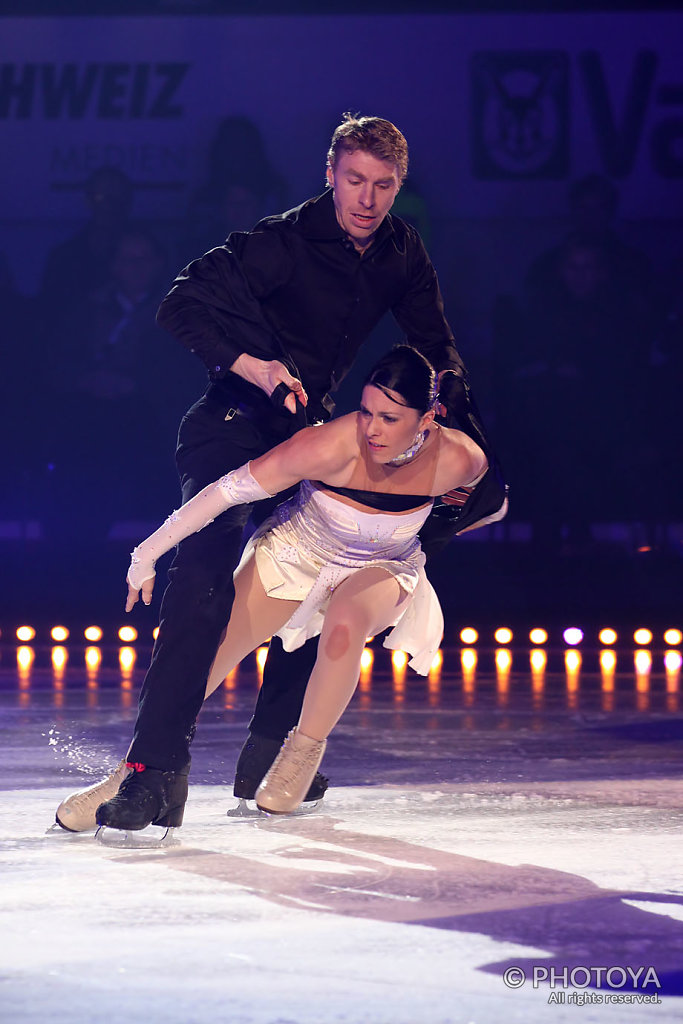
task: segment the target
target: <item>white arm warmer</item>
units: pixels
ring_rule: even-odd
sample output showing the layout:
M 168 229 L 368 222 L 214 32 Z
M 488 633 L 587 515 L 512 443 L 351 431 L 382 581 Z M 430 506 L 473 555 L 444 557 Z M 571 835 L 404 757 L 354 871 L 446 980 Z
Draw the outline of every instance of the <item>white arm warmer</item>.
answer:
M 132 553 L 126 581 L 138 591 L 144 582 L 155 577 L 155 564 L 157 559 L 188 536 L 204 528 L 228 508 L 264 499 L 272 496 L 261 487 L 251 474 L 248 463 L 229 473 L 214 483 L 207 486 L 179 509 L 171 514 L 161 527 L 137 546 Z

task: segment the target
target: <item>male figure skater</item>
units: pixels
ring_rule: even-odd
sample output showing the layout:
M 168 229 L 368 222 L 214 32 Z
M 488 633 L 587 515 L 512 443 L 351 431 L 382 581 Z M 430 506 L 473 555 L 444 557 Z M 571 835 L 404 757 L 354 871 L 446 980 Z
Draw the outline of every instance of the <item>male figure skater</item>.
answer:
M 328 419 L 334 407 L 330 394 L 349 370 L 358 350 L 383 315 L 390 309 L 409 343 L 422 352 L 441 375 L 440 396 L 449 413 L 447 422 L 481 439 L 483 435 L 469 393 L 465 371 L 445 316 L 436 274 L 416 230 L 389 212 L 408 171 L 408 146 L 401 132 L 386 119 L 346 115 L 334 133 L 327 156 L 326 191 L 292 210 L 261 220 L 251 232 L 238 232 L 183 270 L 159 308 L 158 322 L 201 359 L 209 370 L 210 386 L 181 422 L 177 455 L 183 503 L 216 478 L 258 456 L 306 424 Z M 125 763 L 88 798 L 88 828 L 97 805 L 114 795 L 120 781 L 135 771 L 135 785 L 126 784 L 126 798 L 139 808 L 139 827 L 162 820 L 169 790 L 190 770 L 189 748 L 211 665 L 230 613 L 234 593 L 232 578 L 253 504 L 243 504 L 230 510 L 178 546 L 160 612 L 160 629 L 141 694 L 134 738 Z M 290 729 L 296 724 L 316 652 L 314 641 L 287 655 L 277 640 L 271 646 L 249 735 L 237 763 L 234 795 L 251 799 Z M 457 530 L 499 510 L 506 498 L 494 465 L 459 514 Z M 327 781 L 317 774 L 306 798 L 310 801 L 322 797 Z M 57 820 L 69 829 L 68 803 L 59 806 Z M 256 513 L 261 519 L 273 506 L 264 501 Z

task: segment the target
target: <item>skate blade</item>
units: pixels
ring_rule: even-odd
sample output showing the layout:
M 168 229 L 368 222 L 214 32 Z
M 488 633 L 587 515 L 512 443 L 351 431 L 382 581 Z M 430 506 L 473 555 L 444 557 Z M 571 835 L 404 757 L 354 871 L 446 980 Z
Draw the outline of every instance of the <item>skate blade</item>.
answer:
M 249 801 L 245 798 L 238 798 L 237 805 L 227 810 L 226 815 L 231 818 L 240 819 L 250 819 L 264 817 L 264 813 L 258 809 L 254 804 L 252 807 L 253 801 Z
M 46 837 L 58 838 L 68 841 L 76 841 L 86 839 L 92 839 L 96 827 L 91 828 L 93 829 L 78 831 L 70 830 L 65 828 L 55 821 L 44 833 Z
M 123 849 L 154 849 L 165 848 L 180 845 L 180 840 L 176 834 L 179 829 L 170 827 L 166 828 L 150 825 L 146 829 L 139 831 L 122 830 L 101 826 L 96 830 L 95 839 L 102 845 L 110 848 Z
M 44 835 L 56 834 L 67 835 L 74 834 L 78 834 L 66 829 L 59 825 L 58 821 L 54 821 L 49 828 L 48 827 Z
M 275 814 L 261 809 L 256 805 L 254 801 L 249 801 L 245 798 L 238 798 L 238 804 L 234 807 L 229 809 L 225 814 L 229 817 L 239 819 L 247 819 L 281 817 L 284 815 Z M 303 803 L 293 811 L 288 813 L 286 817 L 305 815 L 314 812 L 322 802 L 322 800 Z

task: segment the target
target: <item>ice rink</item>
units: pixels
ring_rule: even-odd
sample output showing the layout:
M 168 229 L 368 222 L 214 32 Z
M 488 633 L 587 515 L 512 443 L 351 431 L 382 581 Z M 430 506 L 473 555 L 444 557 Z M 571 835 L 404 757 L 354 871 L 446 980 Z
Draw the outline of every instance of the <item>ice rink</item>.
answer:
M 680 647 L 669 651 L 656 639 L 640 653 L 628 644 L 600 658 L 597 642 L 574 650 L 557 643 L 533 655 L 529 646 L 448 648 L 427 680 L 392 666 L 387 652 L 377 648 L 351 706 L 329 742 L 323 768 L 332 785 L 318 811 L 295 817 L 228 818 L 233 770 L 258 685 L 257 665 L 247 661 L 203 710 L 193 752 L 192 784 L 183 827 L 161 847 L 121 848 L 118 833 L 72 835 L 49 830 L 60 798 L 112 769 L 127 749 L 147 650 L 123 656 L 115 646 L 85 647 L 4 644 L 0 664 L 0 726 L 2 730 L 2 1020 L 8 1022 L 141 1022 L 179 1024 L 492 1024 L 580 1021 L 666 1024 L 683 1019 L 683 769 Z

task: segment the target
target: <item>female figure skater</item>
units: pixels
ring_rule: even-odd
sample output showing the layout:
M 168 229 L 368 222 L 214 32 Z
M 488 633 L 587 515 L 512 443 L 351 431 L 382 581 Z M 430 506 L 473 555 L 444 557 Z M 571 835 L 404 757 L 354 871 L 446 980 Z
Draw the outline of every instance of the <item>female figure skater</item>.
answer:
M 434 420 L 435 374 L 429 362 L 413 348 L 403 345 L 392 350 L 376 364 L 365 381 L 359 410 L 323 425 L 308 428 L 202 490 L 134 550 L 127 578 L 129 588 L 126 610 L 130 611 L 141 595 L 144 604 L 151 600 L 157 558 L 234 505 L 266 498 L 300 483 L 296 496 L 281 505 L 250 540 L 235 574 L 235 603 L 207 683 L 207 697 L 245 656 L 277 633 L 287 649 L 294 649 L 310 637 L 320 634 L 318 657 L 308 683 L 301 716 L 256 792 L 257 807 L 271 813 L 289 813 L 302 802 L 324 753 L 327 738 L 355 692 L 366 638 L 394 626 L 384 645 L 410 653 L 410 666 L 426 675 L 443 636 L 443 620 L 438 600 L 424 573 L 424 557 L 416 535 L 432 509 L 433 499 L 457 487 L 475 484 L 488 467 L 483 451 L 465 433 L 439 426 Z M 187 790 L 187 774 L 160 771 L 149 765 L 129 764 L 131 771 L 115 796 L 96 808 L 97 824 L 136 831 L 151 823 L 169 827 L 181 825 Z

